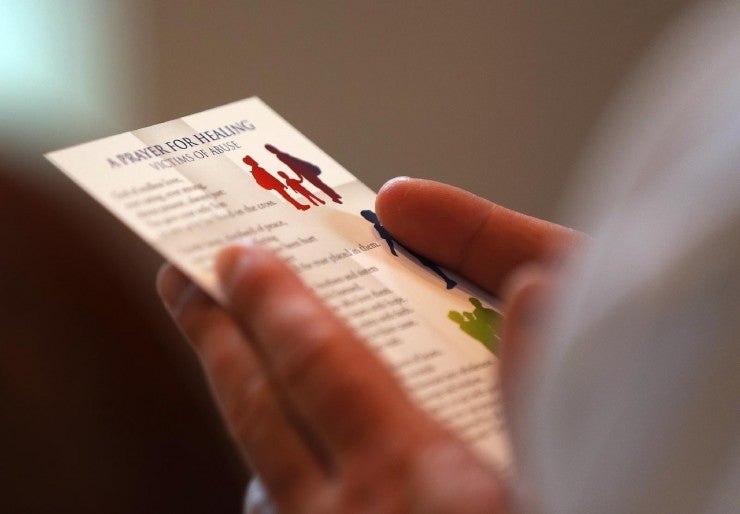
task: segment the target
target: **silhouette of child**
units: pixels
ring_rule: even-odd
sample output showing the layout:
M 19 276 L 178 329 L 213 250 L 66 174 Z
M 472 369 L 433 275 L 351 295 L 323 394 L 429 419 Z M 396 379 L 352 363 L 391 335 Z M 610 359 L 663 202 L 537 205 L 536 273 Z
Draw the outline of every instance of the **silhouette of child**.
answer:
M 317 166 L 311 163 L 302 160 L 284 152 L 269 144 L 266 144 L 265 147 L 268 151 L 276 155 L 277 158 L 286 165 L 297 175 L 308 180 L 312 184 L 323 192 L 336 203 L 342 204 L 341 196 L 328 185 L 320 179 L 321 169 Z
M 258 185 L 267 190 L 274 190 L 295 207 L 299 210 L 305 210 L 309 209 L 309 206 L 300 203 L 293 199 L 286 190 L 286 186 L 266 170 L 258 165 L 256 161 L 248 155 L 242 159 L 244 163 L 251 167 L 251 172 Z
M 278 175 L 284 179 L 287 186 L 291 188 L 295 192 L 301 195 L 311 202 L 313 205 L 326 204 L 323 200 L 316 196 L 307 189 L 302 185 L 303 177 L 299 180 L 294 178 L 289 177 L 284 171 L 277 171 Z

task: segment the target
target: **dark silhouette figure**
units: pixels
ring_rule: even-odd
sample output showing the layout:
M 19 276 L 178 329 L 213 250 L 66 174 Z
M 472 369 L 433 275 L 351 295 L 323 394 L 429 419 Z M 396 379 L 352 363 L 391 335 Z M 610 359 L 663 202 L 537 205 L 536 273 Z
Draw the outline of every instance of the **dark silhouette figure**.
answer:
M 376 215 L 373 211 L 369 210 L 361 210 L 361 216 L 368 221 L 372 223 L 374 227 L 382 239 L 386 241 L 392 254 L 397 257 L 398 255 L 395 249 L 395 245 L 396 241 L 392 236 L 380 223 Z
M 281 151 L 272 145 L 266 143 L 265 147 L 268 151 L 276 155 L 277 158 L 291 169 L 298 176 L 304 178 L 327 195 L 333 202 L 341 204 L 341 196 L 319 178 L 321 171 L 319 167 L 311 163 L 307 162 Z
M 469 300 L 474 307 L 473 312 L 464 312 L 450 311 L 448 314 L 448 318 L 458 324 L 461 329 L 469 335 L 479 341 L 493 353 L 498 355 L 500 339 L 499 333 L 502 319 L 501 315 L 492 309 L 483 307 L 482 303 L 476 298 L 471 297 Z
M 388 245 L 391 253 L 398 258 L 398 254 L 395 250 L 395 244 L 399 245 L 423 265 L 431 270 L 445 281 L 447 290 L 454 288 L 457 284 L 454 280 L 450 279 L 433 261 L 411 250 L 397 241 L 393 237 L 380 223 L 375 213 L 370 210 L 361 210 L 361 217 L 372 223 L 381 238 L 385 240 Z
M 294 178 L 289 177 L 284 171 L 278 171 L 278 175 L 284 179 L 287 186 L 291 188 L 294 192 L 300 194 L 316 206 L 326 204 L 323 200 L 319 198 L 307 189 L 302 185 L 303 177 L 299 180 Z
M 286 200 L 299 210 L 306 210 L 310 208 L 308 205 L 301 204 L 291 197 L 286 190 L 286 186 L 275 177 L 271 175 L 268 171 L 258 165 L 258 163 L 248 155 L 243 158 L 244 163 L 251 167 L 251 173 L 258 185 L 267 190 L 273 190 L 277 192 Z

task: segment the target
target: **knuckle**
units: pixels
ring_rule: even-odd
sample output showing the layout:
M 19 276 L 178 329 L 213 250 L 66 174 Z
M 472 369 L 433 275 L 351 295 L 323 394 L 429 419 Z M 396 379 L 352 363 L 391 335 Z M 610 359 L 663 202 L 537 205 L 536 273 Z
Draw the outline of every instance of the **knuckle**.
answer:
M 288 297 L 281 298 L 278 305 L 270 305 L 262 319 L 263 344 L 270 354 L 276 371 L 281 378 L 289 386 L 294 386 L 327 367 L 333 359 L 337 347 L 336 338 L 341 337 L 342 329 L 327 312 L 322 309 L 315 299 L 296 291 Z
M 306 326 L 289 326 L 295 323 L 288 323 L 284 328 L 288 333 L 283 337 L 283 341 L 287 341 L 286 349 L 276 362 L 276 367 L 280 375 L 289 387 L 298 385 L 326 369 L 331 359 L 333 351 L 331 331 L 320 322 L 314 322 Z
M 229 290 L 232 300 L 243 301 L 247 300 L 259 301 L 267 290 L 272 287 L 284 272 L 284 268 L 278 258 L 272 255 L 267 254 L 263 254 L 256 258 L 251 260 L 248 266 L 244 267 L 238 271 Z

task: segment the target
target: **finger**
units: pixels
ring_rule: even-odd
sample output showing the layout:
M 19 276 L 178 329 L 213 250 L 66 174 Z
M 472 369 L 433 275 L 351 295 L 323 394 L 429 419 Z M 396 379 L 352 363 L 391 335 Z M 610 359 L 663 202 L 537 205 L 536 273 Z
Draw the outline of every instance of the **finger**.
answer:
M 492 293 L 499 294 L 503 282 L 510 272 L 525 262 L 545 259 L 565 246 L 575 244 L 580 237 L 575 231 L 504 208 L 458 188 L 427 180 L 400 178 L 389 182 L 382 187 L 376 200 L 377 213 L 381 222 L 399 241 L 443 266 L 466 277 Z
M 402 446 L 414 437 L 422 438 L 421 431 L 431 423 L 408 398 L 405 392 L 387 368 L 357 336 L 315 297 L 286 264 L 266 249 L 235 247 L 223 251 L 217 260 L 217 270 L 232 311 L 235 317 L 271 367 L 289 400 L 340 458 L 355 454 L 371 455 L 381 453 L 392 444 Z
M 506 508 L 507 499 L 503 481 L 494 468 L 481 461 L 473 454 L 468 446 L 459 441 L 450 441 L 442 444 L 432 445 L 419 452 L 416 458 L 410 482 L 412 490 L 417 489 L 419 493 L 411 496 L 415 499 L 411 512 L 420 513 L 498 513 L 510 512 Z
M 500 375 L 500 385 L 503 401 L 503 406 L 510 432 L 514 436 L 521 433 L 522 416 L 520 410 L 524 400 L 529 396 L 528 388 L 532 378 L 539 375 L 537 368 L 543 360 L 541 354 L 547 343 L 547 331 L 543 329 L 543 320 L 548 312 L 552 311 L 551 301 L 554 284 L 553 270 L 545 266 L 532 264 L 525 266 L 516 271 L 505 286 Z M 519 437 L 512 437 L 511 442 L 515 455 L 527 450 L 521 446 L 522 442 Z
M 305 504 L 308 498 L 327 484 L 326 475 L 319 465 L 320 459 L 314 454 L 319 450 L 307 447 L 307 441 L 288 420 L 280 404 L 275 390 L 260 366 L 258 360 L 231 317 L 207 295 L 171 265 L 160 270 L 157 283 L 161 297 L 178 325 L 196 349 L 226 423 L 252 469 L 259 474 L 271 496 L 280 507 L 286 509 Z
M 519 268 L 507 282 L 504 288 L 504 314 L 502 330 L 502 343 L 500 377 L 500 382 L 505 402 L 509 402 L 512 396 L 514 386 L 523 366 L 532 360 L 531 355 L 542 342 L 537 341 L 535 327 L 539 326 L 540 318 L 543 314 L 543 298 L 552 284 L 551 272 L 543 266 L 532 264 Z

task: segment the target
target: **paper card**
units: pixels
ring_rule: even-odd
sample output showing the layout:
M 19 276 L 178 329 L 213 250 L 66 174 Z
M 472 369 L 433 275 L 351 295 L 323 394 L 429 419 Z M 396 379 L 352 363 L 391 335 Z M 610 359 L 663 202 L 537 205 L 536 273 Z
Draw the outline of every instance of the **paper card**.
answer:
M 290 263 L 306 282 L 387 361 L 416 399 L 430 412 L 476 448 L 484 457 L 505 467 L 509 460 L 496 383 L 498 334 L 501 318 L 488 295 L 395 241 L 373 214 L 375 194 L 261 101 L 251 98 L 161 124 L 49 153 L 48 159 L 214 297 L 220 299 L 212 262 L 219 249 L 245 240 L 269 247 Z

